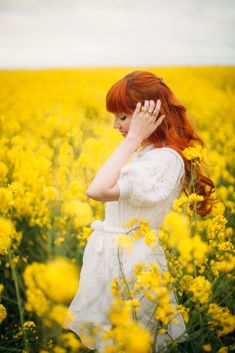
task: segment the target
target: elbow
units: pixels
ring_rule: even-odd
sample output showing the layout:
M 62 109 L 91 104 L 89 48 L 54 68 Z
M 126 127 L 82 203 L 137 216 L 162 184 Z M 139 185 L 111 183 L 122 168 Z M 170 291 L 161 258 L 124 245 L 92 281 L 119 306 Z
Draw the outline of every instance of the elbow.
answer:
M 100 192 L 98 192 L 89 188 L 86 190 L 86 195 L 91 198 L 98 201 L 100 200 Z
M 86 195 L 89 196 L 90 191 L 89 193 L 89 187 L 86 191 Z
M 92 192 L 93 191 L 88 188 L 86 191 L 86 195 L 89 197 L 91 197 L 95 194 Z

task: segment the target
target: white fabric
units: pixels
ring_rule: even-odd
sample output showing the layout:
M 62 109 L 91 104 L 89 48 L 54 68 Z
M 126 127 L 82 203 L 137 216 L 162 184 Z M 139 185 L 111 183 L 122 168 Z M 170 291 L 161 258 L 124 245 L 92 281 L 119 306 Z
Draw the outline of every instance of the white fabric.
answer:
M 99 323 L 104 328 L 109 327 L 110 323 L 107 316 L 107 311 L 112 299 L 111 282 L 114 277 L 119 278 L 119 270 L 117 254 L 117 235 L 132 229 L 139 224 L 139 220 L 130 227 L 122 227 L 121 224 L 127 222 L 133 218 L 144 219 L 148 221 L 151 228 L 156 230 L 156 238 L 160 226 L 164 218 L 172 207 L 173 202 L 180 194 L 182 190 L 182 181 L 185 173 L 183 159 L 176 151 L 168 147 L 156 148 L 151 144 L 134 153 L 127 164 L 121 168 L 120 176 L 117 182 L 120 189 L 120 196 L 118 201 L 105 202 L 105 221 L 97 220 L 93 221 L 91 226 L 94 230 L 88 240 L 83 255 L 83 264 L 81 270 L 79 287 L 69 307 L 70 312 L 75 316 L 71 324 L 63 326 L 72 330 L 81 338 L 86 346 L 91 349 L 102 349 L 102 342 L 98 337 L 97 342 L 93 344 L 85 342 L 81 336 L 83 331 L 77 327 L 85 322 Z M 155 251 L 145 244 L 143 237 L 134 242 L 133 251 L 129 254 L 123 249 L 120 254 L 124 273 L 127 278 L 133 278 L 133 268 L 136 263 L 157 263 L 161 271 L 168 271 L 165 254 L 159 243 Z M 187 330 L 181 314 L 178 314 L 179 324 L 169 323 L 168 332 L 174 340 Z M 140 322 L 147 324 L 155 305 L 145 298 L 141 302 Z M 158 335 L 156 346 L 156 351 L 166 344 L 166 335 Z M 171 290 L 171 303 L 176 304 L 178 299 Z
M 136 161 L 135 163 L 124 166 L 121 170 L 121 179 L 118 180 L 118 184 L 121 192 L 119 200 L 126 200 L 131 205 L 135 207 L 152 207 L 164 202 L 179 183 L 180 180 L 184 173 L 184 163 L 182 159 L 175 150 L 168 148 L 162 148 L 160 149 L 153 149 L 146 153 L 144 157 Z

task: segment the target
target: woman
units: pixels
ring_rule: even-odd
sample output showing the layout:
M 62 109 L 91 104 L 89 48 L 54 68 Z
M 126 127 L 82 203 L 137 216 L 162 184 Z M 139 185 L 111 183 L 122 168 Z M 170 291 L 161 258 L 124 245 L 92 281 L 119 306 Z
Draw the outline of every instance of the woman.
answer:
M 82 324 L 86 322 L 97 323 L 105 329 L 110 326 L 107 314 L 112 298 L 111 287 L 111 280 L 119 277 L 119 268 L 117 258 L 117 235 L 126 232 L 139 224 L 140 218 L 148 221 L 151 228 L 155 229 L 157 233 L 166 214 L 171 210 L 173 202 L 183 190 L 187 193 L 187 188 L 190 178 L 190 170 L 187 166 L 187 161 L 181 152 L 195 141 L 204 146 L 203 142 L 196 132 L 189 120 L 184 107 L 178 103 L 172 92 L 162 79 L 149 72 L 136 70 L 130 73 L 114 84 L 107 93 L 106 100 L 107 111 L 112 112 L 115 117 L 113 128 L 118 128 L 124 137 L 123 141 L 97 173 L 87 191 L 87 195 L 96 200 L 106 202 L 105 215 L 104 221 L 96 220 L 90 224 L 94 230 L 88 240 L 83 257 L 83 264 L 80 275 L 80 283 L 79 288 L 69 307 L 74 319 L 69 327 L 82 338 L 84 344 L 91 349 L 102 349 L 102 341 L 100 340 L 93 344 L 83 340 Z M 132 252 L 123 256 L 122 261 L 124 274 L 131 274 L 136 263 L 157 263 L 161 271 L 167 269 L 165 254 L 159 243 L 156 251 L 151 250 L 145 243 L 143 238 L 136 240 Z M 195 185 L 197 193 L 204 196 L 203 201 L 197 203 L 197 211 L 202 217 L 211 211 L 213 200 L 209 197 L 213 191 L 214 185 L 212 181 L 201 173 L 200 167 Z M 178 324 L 170 323 L 168 327 L 168 333 L 174 339 L 184 335 L 186 328 L 181 314 L 177 315 Z M 149 321 L 152 311 L 143 303 L 145 312 L 140 321 L 144 324 Z M 156 351 L 164 345 L 165 335 L 158 335 L 156 343 Z M 137 219 L 136 223 L 130 227 L 122 226 L 133 218 Z M 175 294 L 171 293 L 172 304 L 176 304 L 177 300 Z

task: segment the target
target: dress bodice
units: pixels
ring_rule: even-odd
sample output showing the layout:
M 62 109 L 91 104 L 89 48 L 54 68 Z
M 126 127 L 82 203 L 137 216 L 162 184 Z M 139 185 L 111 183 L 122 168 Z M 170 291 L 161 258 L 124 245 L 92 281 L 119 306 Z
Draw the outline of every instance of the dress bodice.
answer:
M 113 231 L 121 231 L 121 229 L 128 230 L 139 224 L 139 221 L 130 227 L 122 227 L 121 224 L 126 223 L 131 219 L 136 217 L 138 220 L 143 219 L 149 222 L 150 228 L 158 230 L 167 213 L 171 210 L 174 200 L 179 197 L 182 190 L 182 183 L 184 178 L 185 170 L 183 158 L 174 149 L 167 147 L 157 148 L 151 144 L 136 151 L 131 157 L 126 165 L 121 168 L 120 172 L 120 176 L 117 182 L 120 189 L 120 196 L 118 200 L 106 202 L 105 207 L 105 218 L 102 225 L 104 231 L 106 227 L 112 227 Z

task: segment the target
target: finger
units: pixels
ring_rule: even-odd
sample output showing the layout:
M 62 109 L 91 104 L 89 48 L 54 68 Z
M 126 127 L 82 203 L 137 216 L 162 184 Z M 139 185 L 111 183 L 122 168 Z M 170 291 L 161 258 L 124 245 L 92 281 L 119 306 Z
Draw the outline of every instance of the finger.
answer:
M 137 117 L 139 114 L 142 108 L 141 106 L 143 105 L 139 102 L 136 104 L 136 107 L 133 114 L 133 117 Z
M 141 112 L 144 112 L 142 113 L 147 114 L 149 105 L 149 103 L 146 99 L 144 102 L 144 104 L 141 108 Z
M 156 108 L 160 108 L 161 104 L 161 100 L 159 99 L 157 99 Z
M 158 126 L 161 124 L 165 117 L 165 115 L 162 115 L 158 118 L 157 119 L 155 122 L 157 127 Z
M 150 100 L 150 103 L 149 108 L 147 113 L 150 114 L 152 114 L 154 110 L 155 104 L 153 100 Z
M 136 106 L 136 107 L 135 111 L 138 112 L 140 112 L 141 106 L 142 105 L 139 101 Z
M 159 98 L 158 103 L 158 107 L 160 111 L 161 105 L 161 100 Z
M 160 110 L 161 104 L 160 98 L 159 100 L 158 98 L 156 106 L 153 112 L 154 113 L 158 115 Z
M 146 99 L 144 105 L 147 110 L 149 107 L 149 101 L 147 100 Z
M 157 111 L 159 111 L 161 107 L 161 102 L 159 98 L 157 101 L 157 103 L 155 109 Z

